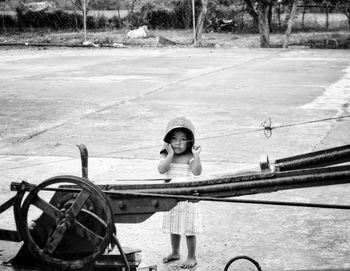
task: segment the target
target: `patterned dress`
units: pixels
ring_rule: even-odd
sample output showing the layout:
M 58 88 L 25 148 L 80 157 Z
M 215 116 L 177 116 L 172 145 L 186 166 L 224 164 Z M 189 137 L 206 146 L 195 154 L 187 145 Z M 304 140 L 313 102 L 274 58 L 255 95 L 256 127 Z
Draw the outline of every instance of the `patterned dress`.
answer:
M 202 231 L 202 226 L 200 220 L 200 212 L 198 203 L 194 203 L 187 201 L 181 201 L 172 209 L 168 212 L 164 214 L 163 220 L 163 224 L 162 229 L 163 233 L 169 233 L 182 235 L 187 236 L 196 235 Z M 191 169 L 189 164 L 179 164 L 171 163 L 168 171 L 165 175 L 170 178 L 182 177 L 186 177 L 193 176 Z

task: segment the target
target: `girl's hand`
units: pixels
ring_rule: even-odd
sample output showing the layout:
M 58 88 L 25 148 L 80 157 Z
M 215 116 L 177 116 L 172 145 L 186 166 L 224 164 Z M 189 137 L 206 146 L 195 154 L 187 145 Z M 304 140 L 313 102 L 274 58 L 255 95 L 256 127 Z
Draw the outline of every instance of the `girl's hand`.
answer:
M 174 153 L 174 151 L 171 145 L 172 144 L 164 143 L 164 147 L 166 150 L 168 154 L 169 155 L 173 155 Z
M 199 155 L 199 154 L 201 151 L 201 146 L 193 145 L 192 150 L 192 154 L 195 155 Z

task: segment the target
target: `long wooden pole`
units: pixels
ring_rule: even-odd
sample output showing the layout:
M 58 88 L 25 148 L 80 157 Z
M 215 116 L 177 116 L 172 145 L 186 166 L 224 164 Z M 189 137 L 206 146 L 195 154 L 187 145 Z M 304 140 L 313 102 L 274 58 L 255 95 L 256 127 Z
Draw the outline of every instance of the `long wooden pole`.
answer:
M 192 0 L 192 9 L 193 25 L 193 31 L 194 39 L 194 43 L 195 47 L 197 45 L 196 32 L 196 25 L 195 10 L 195 0 Z
M 84 41 L 85 43 L 87 39 L 86 26 L 86 0 L 83 0 L 83 19 L 84 35 Z
M 287 48 L 293 24 L 294 24 L 294 21 L 297 8 L 298 1 L 296 0 L 294 0 L 292 8 L 289 19 L 287 28 L 283 45 L 283 48 Z

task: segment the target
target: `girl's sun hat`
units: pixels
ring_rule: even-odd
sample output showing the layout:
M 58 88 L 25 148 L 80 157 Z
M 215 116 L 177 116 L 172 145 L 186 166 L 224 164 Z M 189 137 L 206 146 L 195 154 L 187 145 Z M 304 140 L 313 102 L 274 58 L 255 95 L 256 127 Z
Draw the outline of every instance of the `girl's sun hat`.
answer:
M 190 150 L 194 144 L 195 140 L 194 133 L 195 133 L 195 129 L 193 123 L 188 119 L 184 117 L 178 117 L 171 119 L 168 123 L 166 128 L 166 132 L 165 136 L 163 140 L 167 143 L 170 143 L 170 139 L 172 132 L 176 129 L 181 129 L 185 130 L 187 136 L 188 142 L 188 149 Z

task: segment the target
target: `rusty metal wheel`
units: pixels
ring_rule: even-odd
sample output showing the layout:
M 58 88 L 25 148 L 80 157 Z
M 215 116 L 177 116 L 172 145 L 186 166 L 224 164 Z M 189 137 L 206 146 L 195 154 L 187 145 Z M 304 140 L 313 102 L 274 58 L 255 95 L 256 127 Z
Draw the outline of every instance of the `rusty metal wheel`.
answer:
M 83 178 L 72 176 L 59 176 L 46 180 L 32 190 L 26 198 L 21 207 L 21 226 L 23 239 L 30 252 L 38 259 L 46 264 L 64 269 L 80 269 L 86 265 L 92 263 L 97 257 L 103 253 L 112 239 L 112 234 L 115 229 L 112 209 L 109 201 L 106 195 L 95 185 Z M 65 191 L 65 189 L 76 196 L 69 196 L 69 204 L 64 204 L 62 208 L 51 202 L 46 201 L 44 197 L 38 194 L 48 193 L 48 191 Z M 45 221 L 44 225 L 38 231 L 41 239 L 36 238 L 33 230 L 28 225 L 28 212 L 33 208 L 42 212 Z M 75 255 L 70 254 L 64 255 L 59 251 L 67 251 L 71 245 L 77 247 Z M 94 208 L 91 208 L 89 202 L 93 202 L 98 208 L 100 212 L 94 212 Z M 98 224 L 98 226 L 84 225 L 87 220 L 95 222 L 92 225 Z M 63 184 L 67 188 L 61 188 Z M 90 247 L 86 252 L 86 246 Z M 42 233 L 47 230 L 47 234 Z

